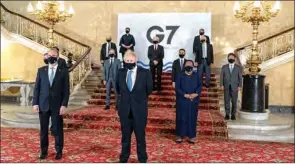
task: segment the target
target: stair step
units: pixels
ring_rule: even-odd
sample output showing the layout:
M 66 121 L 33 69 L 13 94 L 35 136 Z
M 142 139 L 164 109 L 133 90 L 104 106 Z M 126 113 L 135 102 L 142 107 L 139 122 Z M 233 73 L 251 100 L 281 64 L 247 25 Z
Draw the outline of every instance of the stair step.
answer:
M 174 89 L 169 89 L 171 90 L 163 90 L 159 92 L 157 91 L 153 91 L 153 93 L 151 94 L 158 95 L 174 95 L 175 93 Z M 208 88 L 210 89 L 203 87 L 202 90 L 202 92 L 209 92 L 207 91 L 212 92 L 217 92 L 217 88 Z M 94 92 L 97 93 L 106 93 L 106 89 L 105 87 L 101 88 L 97 88 L 97 86 Z M 93 89 L 95 88 L 90 88 Z M 113 91 L 112 92 L 113 94 Z
M 166 108 L 176 108 L 175 103 L 167 102 L 151 101 L 149 101 L 148 104 L 149 107 L 153 107 Z M 199 110 L 219 110 L 219 103 L 199 103 Z M 90 100 L 89 99 L 88 104 L 93 105 L 104 105 L 106 104 L 105 100 Z M 111 105 L 114 105 L 114 101 L 111 101 Z
M 64 126 L 65 128 L 84 129 L 97 129 L 109 131 L 120 131 L 121 127 L 119 122 L 110 122 L 92 121 L 72 120 L 65 119 L 64 122 Z M 213 136 L 211 135 L 223 136 L 227 136 L 227 128 L 225 127 L 202 126 L 201 126 L 197 126 L 197 134 L 200 135 L 208 135 Z M 168 125 L 162 124 L 164 125 L 159 125 L 147 124 L 146 131 L 146 132 L 163 133 L 175 133 L 175 124 Z

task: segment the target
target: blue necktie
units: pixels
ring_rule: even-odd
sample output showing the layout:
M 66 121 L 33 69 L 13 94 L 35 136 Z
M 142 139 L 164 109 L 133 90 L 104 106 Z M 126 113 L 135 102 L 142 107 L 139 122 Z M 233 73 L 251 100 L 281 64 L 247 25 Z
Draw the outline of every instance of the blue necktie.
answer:
M 54 76 L 54 68 L 53 67 L 49 70 L 51 70 L 50 77 L 49 76 L 50 85 L 51 87 L 53 82 Z
M 130 92 L 132 91 L 132 71 L 129 71 L 127 77 L 127 86 Z

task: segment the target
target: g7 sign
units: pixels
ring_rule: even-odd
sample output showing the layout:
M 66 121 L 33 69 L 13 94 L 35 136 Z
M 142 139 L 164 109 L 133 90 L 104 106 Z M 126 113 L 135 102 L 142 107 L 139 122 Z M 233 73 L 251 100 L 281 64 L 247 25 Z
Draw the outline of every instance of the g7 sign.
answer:
M 152 43 L 153 43 L 151 36 L 152 31 L 156 30 L 160 32 L 164 32 L 164 30 L 159 26 L 154 26 L 150 27 L 147 31 L 146 36 L 149 42 Z M 171 41 L 175 33 L 178 29 L 181 26 L 166 26 L 166 30 L 171 30 L 170 34 L 169 35 L 167 40 L 167 44 L 171 44 Z M 159 38 L 159 43 L 162 42 L 165 37 L 165 34 L 159 34 L 155 35 Z

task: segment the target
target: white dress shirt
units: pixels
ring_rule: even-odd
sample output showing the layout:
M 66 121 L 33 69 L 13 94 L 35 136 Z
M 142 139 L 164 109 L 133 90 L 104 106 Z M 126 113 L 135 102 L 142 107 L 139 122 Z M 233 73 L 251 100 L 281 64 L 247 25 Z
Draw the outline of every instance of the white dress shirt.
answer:
M 109 59 L 111 60 L 109 60 L 111 65 L 112 64 L 114 63 L 114 57 L 110 57 Z
M 233 72 L 234 67 L 234 63 L 230 63 L 229 66 L 229 70 L 233 69 L 232 70 Z
M 48 67 L 49 72 L 48 70 L 48 76 L 50 80 L 50 77 L 52 69 L 50 68 L 53 68 L 54 73 L 53 80 L 54 78 L 55 77 L 58 65 L 59 64 L 53 65 L 49 64 Z
M 128 70 L 127 73 L 126 78 L 126 82 L 127 84 L 128 74 L 129 72 L 132 71 L 132 76 L 131 74 L 132 82 L 132 86 L 131 91 L 133 89 L 136 79 L 137 70 L 137 66 L 136 66 L 131 70 Z
M 108 52 L 109 53 L 108 51 L 109 45 L 111 50 L 111 42 L 107 42 L 106 45 L 106 54 L 105 54 L 107 58 L 109 56 Z
M 155 44 L 154 46 L 154 50 L 157 50 L 158 44 Z
M 180 62 L 180 68 L 183 68 L 184 65 L 184 58 L 179 58 Z M 183 65 L 181 65 L 182 63 Z

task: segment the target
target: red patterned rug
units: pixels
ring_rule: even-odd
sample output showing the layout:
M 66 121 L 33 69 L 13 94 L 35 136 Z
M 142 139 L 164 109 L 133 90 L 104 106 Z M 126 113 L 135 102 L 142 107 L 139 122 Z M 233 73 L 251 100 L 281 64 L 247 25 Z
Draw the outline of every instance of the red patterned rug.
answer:
M 117 113 L 114 109 L 114 104 L 115 104 L 113 91 L 111 97 L 111 110 L 104 111 L 106 95 L 105 85 L 99 84 L 96 88 L 88 103 L 92 106 L 85 108 L 83 108 L 65 115 L 65 128 L 84 129 L 94 129 L 120 131 L 119 119 Z M 149 107 L 148 124 L 146 130 L 147 132 L 158 133 L 165 133 L 174 134 L 175 126 L 175 101 L 176 103 L 175 92 L 172 86 L 171 77 L 171 73 L 163 73 L 162 78 L 162 84 L 163 90 L 159 92 L 155 90 L 149 97 L 149 101 L 148 103 Z M 227 138 L 228 134 L 226 121 L 223 118 L 219 111 L 219 104 L 217 84 L 215 74 L 211 74 L 210 88 L 202 88 L 202 92 L 200 96 L 198 123 L 197 131 L 198 135 L 202 135 L 220 138 L 220 137 Z M 92 86 L 91 80 L 87 80 L 86 85 Z
M 161 163 L 180 163 L 189 162 L 193 163 L 200 162 L 221 162 L 225 163 L 236 162 L 245 162 L 249 163 L 258 162 L 258 163 L 265 162 L 294 162 L 294 144 L 273 143 L 265 142 L 217 140 L 203 137 L 199 137 L 197 143 L 192 145 L 185 142 L 181 144 L 175 144 L 173 136 L 158 133 L 154 134 L 149 133 L 147 136 L 147 152 L 149 157 L 148 162 Z M 100 163 L 107 162 L 117 162 L 121 148 L 120 143 L 121 139 L 120 132 L 110 132 L 95 130 L 75 130 L 65 129 L 65 143 L 63 155 L 63 159 L 59 161 L 54 161 L 54 139 L 50 136 L 49 158 L 43 161 L 41 162 L 94 162 Z M 42 161 L 37 160 L 39 153 L 39 131 L 30 129 L 21 129 L 1 128 L 1 163 L 18 162 L 40 162 Z M 133 135 L 131 156 L 130 157 L 129 162 L 137 162 L 136 149 L 134 136 Z

